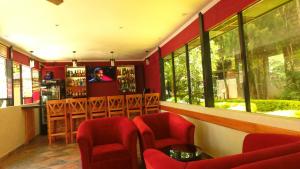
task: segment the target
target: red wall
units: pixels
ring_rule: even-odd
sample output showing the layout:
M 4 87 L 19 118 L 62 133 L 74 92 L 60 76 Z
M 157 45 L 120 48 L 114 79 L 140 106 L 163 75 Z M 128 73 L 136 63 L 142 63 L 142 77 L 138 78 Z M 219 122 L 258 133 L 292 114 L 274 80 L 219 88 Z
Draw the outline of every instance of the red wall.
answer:
M 14 61 L 24 65 L 30 66 L 30 60 L 29 56 L 25 55 L 24 54 L 17 51 L 13 50 L 13 59 Z M 40 68 L 40 62 L 36 60 L 35 61 L 34 68 L 39 70 Z
M 207 30 L 208 30 L 225 20 L 230 17 L 243 10 L 252 4 L 258 1 L 259 0 L 238 0 L 240 1 L 234 0 L 221 0 L 221 1 L 204 13 L 204 29 Z
M 145 74 L 145 87 L 150 89 L 151 92 L 159 93 L 161 92 L 160 71 L 159 56 L 158 52 L 154 52 L 149 58 L 149 60 L 150 64 L 148 65 L 144 64 Z
M 21 64 L 29 66 L 30 61 L 29 57 L 19 52 L 14 50 L 13 53 L 13 60 Z
M 123 94 L 119 92 L 119 86 L 117 80 L 116 80 L 112 82 L 92 83 L 88 83 L 88 96 L 91 97 L 101 96 L 116 95 Z M 144 88 L 144 70 L 143 66 L 144 66 L 142 61 L 118 61 L 120 62 L 116 62 L 116 66 L 125 65 L 135 65 L 136 81 L 137 93 L 142 93 L 142 92 Z M 47 70 L 48 71 L 53 71 L 54 75 L 54 78 L 65 79 L 65 66 L 67 65 L 71 65 L 71 63 L 69 62 L 58 62 L 52 63 L 47 62 L 43 64 L 46 66 L 42 69 L 42 76 L 43 78 Z M 83 63 L 78 63 L 78 66 L 109 66 L 111 62 L 81 62 Z
M 207 31 L 219 24 L 226 19 L 230 17 L 248 7 L 259 0 L 222 0 L 203 14 L 204 22 L 204 29 Z M 197 18 L 189 25 L 164 45 L 161 48 L 161 53 L 163 58 L 168 55 L 172 52 L 188 43 L 190 41 L 199 36 L 200 32 L 200 27 L 199 18 Z M 145 86 L 151 89 L 155 92 L 160 92 L 160 69 L 158 52 L 156 52 L 150 56 L 150 65 L 144 65 L 145 73 Z

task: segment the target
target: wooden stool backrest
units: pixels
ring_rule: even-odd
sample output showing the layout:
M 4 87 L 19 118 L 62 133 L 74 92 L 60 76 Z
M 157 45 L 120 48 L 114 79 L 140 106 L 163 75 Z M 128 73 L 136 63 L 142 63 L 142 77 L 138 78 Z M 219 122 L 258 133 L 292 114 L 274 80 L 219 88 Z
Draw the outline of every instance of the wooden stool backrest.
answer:
M 158 93 L 146 93 L 144 96 L 144 106 L 147 107 L 159 106 L 160 102 L 159 99 L 160 101 L 159 97 L 160 99 L 160 94 Z
M 104 96 L 100 97 L 89 97 L 88 100 L 88 104 L 89 112 L 105 112 L 107 108 L 106 97 Z
M 123 95 L 120 95 L 116 96 L 109 96 L 107 97 L 108 103 L 108 107 L 109 111 L 114 110 L 124 110 L 124 97 Z
M 68 112 L 72 114 L 80 114 L 87 113 L 87 99 L 85 98 L 78 98 L 74 99 L 68 99 L 66 100 L 68 104 Z
M 46 103 L 47 116 L 51 117 L 60 116 L 65 116 L 66 114 L 66 101 L 64 100 L 48 100 Z
M 135 94 L 131 95 L 126 95 L 126 102 L 127 110 L 133 109 L 137 109 L 142 108 L 142 94 Z

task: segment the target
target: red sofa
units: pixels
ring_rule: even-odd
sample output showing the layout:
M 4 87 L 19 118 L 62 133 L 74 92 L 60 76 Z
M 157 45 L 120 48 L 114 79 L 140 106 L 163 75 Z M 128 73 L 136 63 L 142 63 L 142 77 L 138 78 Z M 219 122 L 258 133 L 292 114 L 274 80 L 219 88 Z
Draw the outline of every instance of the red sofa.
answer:
M 137 151 L 136 147 L 137 143 L 137 130 L 132 121 L 131 121 L 124 117 L 113 117 L 109 118 L 106 118 L 90 120 L 85 121 L 80 124 L 77 135 L 77 141 L 79 145 L 81 156 L 82 168 L 85 169 L 138 169 L 137 155 Z
M 203 160 L 188 162 L 180 162 L 175 160 L 171 158 L 159 151 L 154 149 L 149 149 L 144 152 L 144 158 L 147 169 L 234 169 L 284 169 L 275 164 L 281 163 L 280 162 L 291 166 L 291 168 L 283 168 L 286 169 L 300 169 L 300 162 L 298 163 L 295 162 L 295 157 L 299 159 L 300 147 L 300 137 L 284 135 L 274 134 L 250 134 L 245 137 L 243 147 L 243 152 L 239 154 L 222 157 L 213 159 Z M 268 166 L 275 166 L 279 168 L 262 168 Z M 288 161 L 280 161 L 283 159 Z M 294 163 L 289 163 L 291 161 Z
M 140 137 L 141 151 L 151 148 L 160 149 L 167 146 L 174 144 L 194 144 L 194 134 L 195 126 L 180 116 L 173 113 L 167 112 L 165 113 L 159 113 L 151 114 L 135 117 L 133 121 L 138 129 Z

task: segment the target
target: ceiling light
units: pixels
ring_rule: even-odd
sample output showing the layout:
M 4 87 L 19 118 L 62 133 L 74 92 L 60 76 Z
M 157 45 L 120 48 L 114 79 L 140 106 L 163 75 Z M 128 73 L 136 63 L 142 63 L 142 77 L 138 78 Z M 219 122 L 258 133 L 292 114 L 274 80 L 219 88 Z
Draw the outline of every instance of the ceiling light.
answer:
M 111 57 L 110 62 L 111 66 L 115 66 L 115 58 L 114 60 L 113 53 L 115 52 L 111 51 L 110 54 L 111 52 Z
M 185 13 L 185 12 L 180 15 L 185 16 L 189 13 Z
M 77 60 L 75 58 L 76 51 L 73 51 L 73 57 L 74 59 L 72 61 L 72 65 L 73 67 L 77 67 Z
M 30 68 L 33 68 L 35 65 L 35 61 L 31 58 L 30 59 Z M 33 52 L 35 51 L 30 51 L 31 55 L 31 57 L 33 56 Z
M 56 5 L 60 5 L 63 1 L 64 0 L 46 0 Z
M 145 60 L 146 65 L 150 65 L 150 59 L 151 58 L 147 57 L 148 56 L 148 52 L 150 51 L 146 50 L 146 56 L 147 58 Z

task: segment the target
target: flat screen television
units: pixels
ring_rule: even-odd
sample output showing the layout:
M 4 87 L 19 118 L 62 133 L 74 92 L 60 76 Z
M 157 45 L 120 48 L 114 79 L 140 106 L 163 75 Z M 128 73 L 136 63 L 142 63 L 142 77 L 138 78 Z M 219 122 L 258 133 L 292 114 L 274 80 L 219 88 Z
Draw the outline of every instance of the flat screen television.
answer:
M 92 83 L 97 82 L 110 82 L 115 80 L 116 72 L 116 71 L 115 67 L 107 66 L 98 66 L 94 67 L 87 67 L 87 74 L 88 82 Z

